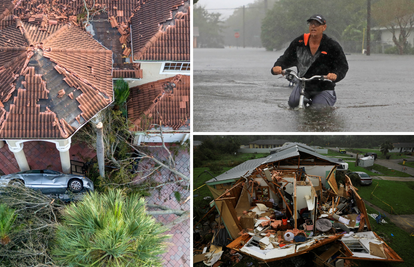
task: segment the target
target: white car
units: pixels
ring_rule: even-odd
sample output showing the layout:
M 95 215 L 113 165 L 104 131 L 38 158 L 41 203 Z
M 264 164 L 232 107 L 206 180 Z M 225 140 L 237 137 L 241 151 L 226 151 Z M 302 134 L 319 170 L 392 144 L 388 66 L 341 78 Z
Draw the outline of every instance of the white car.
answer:
M 16 173 L 5 175 L 0 177 L 0 186 L 6 186 L 12 184 L 21 184 L 26 186 L 26 187 L 41 191 L 42 193 L 49 194 L 55 194 L 64 193 L 69 190 L 75 193 L 78 193 L 87 190 L 94 191 L 94 186 L 92 181 L 88 178 L 84 176 L 71 174 L 65 174 L 57 171 L 49 170 L 29 170 Z

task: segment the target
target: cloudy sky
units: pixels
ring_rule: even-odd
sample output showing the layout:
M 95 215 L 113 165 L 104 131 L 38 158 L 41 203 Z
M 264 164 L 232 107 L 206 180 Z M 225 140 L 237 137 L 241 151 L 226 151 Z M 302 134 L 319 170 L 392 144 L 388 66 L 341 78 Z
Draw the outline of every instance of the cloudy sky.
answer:
M 199 0 L 197 4 L 197 5 L 204 6 L 209 12 L 222 13 L 223 15 L 222 19 L 226 18 L 232 14 L 234 10 L 234 9 L 231 8 L 237 8 L 250 3 L 254 3 L 256 1 L 254 0 Z

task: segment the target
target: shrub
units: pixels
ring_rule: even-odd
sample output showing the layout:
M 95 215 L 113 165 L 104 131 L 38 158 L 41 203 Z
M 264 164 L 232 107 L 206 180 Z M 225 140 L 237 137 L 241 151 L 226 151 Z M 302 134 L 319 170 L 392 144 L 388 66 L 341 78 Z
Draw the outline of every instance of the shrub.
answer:
M 154 218 L 146 213 L 145 200 L 136 194 L 127 196 L 123 190 L 109 190 L 106 194 L 92 193 L 84 198 L 82 202 L 70 205 L 63 214 L 63 223 L 58 228 L 56 234 L 56 245 L 52 252 L 56 261 L 65 266 L 162 266 L 161 258 L 156 255 L 164 253 L 166 245 L 163 241 L 170 236 L 162 234 L 167 230 L 156 222 Z
M 11 209 L 4 204 L 0 204 L 0 245 L 7 245 L 10 241 L 10 237 L 9 237 L 12 232 L 12 227 L 17 216 L 15 213 L 15 210 Z

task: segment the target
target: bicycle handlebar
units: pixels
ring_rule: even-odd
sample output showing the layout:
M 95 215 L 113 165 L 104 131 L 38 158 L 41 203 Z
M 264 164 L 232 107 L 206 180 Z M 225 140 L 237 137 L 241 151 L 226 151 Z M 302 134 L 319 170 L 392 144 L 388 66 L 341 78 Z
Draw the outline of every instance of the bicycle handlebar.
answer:
M 333 82 L 331 80 L 326 77 L 328 76 L 320 75 L 316 75 L 309 78 L 307 78 L 301 77 L 303 78 L 298 77 L 296 73 L 292 70 L 286 69 L 288 70 L 282 70 L 282 74 L 285 75 L 286 75 L 286 80 L 287 78 L 290 82 L 292 80 L 292 76 L 293 77 L 300 81 L 306 81 L 317 80 Z

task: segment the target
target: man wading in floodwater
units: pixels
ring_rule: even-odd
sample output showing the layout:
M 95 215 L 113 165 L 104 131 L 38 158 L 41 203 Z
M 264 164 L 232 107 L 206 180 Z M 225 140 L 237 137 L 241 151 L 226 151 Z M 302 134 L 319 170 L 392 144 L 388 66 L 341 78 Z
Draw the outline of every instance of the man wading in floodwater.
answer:
M 298 76 L 301 77 L 309 78 L 315 75 L 326 75 L 328 79 L 334 82 L 329 82 L 317 80 L 306 82 L 305 93 L 305 102 L 313 106 L 332 106 L 336 103 L 335 83 L 341 81 L 345 76 L 348 70 L 348 64 L 341 46 L 335 41 L 323 33 L 327 29 L 326 20 L 320 15 L 313 15 L 307 21 L 309 25 L 309 33 L 303 35 L 293 40 L 285 52 L 275 63 L 270 72 L 274 75 L 281 74 L 284 69 L 296 66 L 298 70 Z M 288 103 L 291 108 L 297 107 L 299 103 L 300 91 L 300 82 L 291 93 Z

